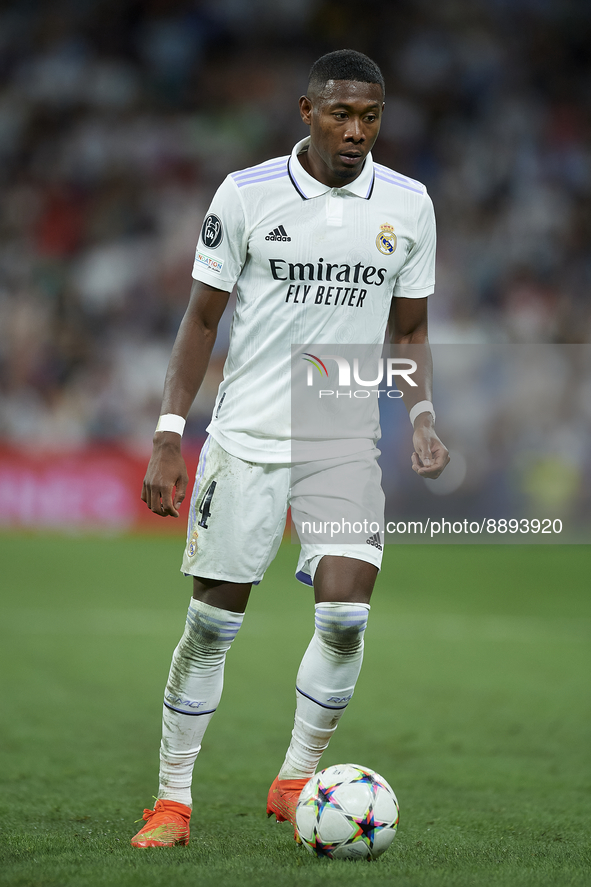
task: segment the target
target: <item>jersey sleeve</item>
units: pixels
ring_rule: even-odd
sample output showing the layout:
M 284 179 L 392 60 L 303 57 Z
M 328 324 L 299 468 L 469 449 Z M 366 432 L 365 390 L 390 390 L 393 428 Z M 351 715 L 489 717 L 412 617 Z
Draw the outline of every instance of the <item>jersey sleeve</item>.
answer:
M 247 243 L 244 209 L 233 180 L 228 176 L 219 188 L 215 195 L 203 222 L 197 246 L 192 274 L 193 278 L 218 289 L 230 292 L 238 279 L 246 259 Z
M 418 215 L 415 241 L 410 250 L 407 259 L 398 276 L 393 293 L 394 297 L 417 298 L 423 298 L 433 293 L 435 284 L 435 267 L 436 231 L 434 211 L 431 199 L 425 190 Z

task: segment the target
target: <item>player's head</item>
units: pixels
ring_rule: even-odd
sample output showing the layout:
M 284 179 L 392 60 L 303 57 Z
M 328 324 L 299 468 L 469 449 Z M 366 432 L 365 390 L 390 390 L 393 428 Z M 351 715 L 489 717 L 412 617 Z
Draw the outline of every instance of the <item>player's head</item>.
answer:
M 310 72 L 307 95 L 300 98 L 300 110 L 303 122 L 310 126 L 311 141 L 303 165 L 316 178 L 332 187 L 339 187 L 361 174 L 366 157 L 378 136 L 384 104 L 384 80 L 378 65 L 362 53 L 352 50 L 340 50 L 323 56 L 314 63 Z
M 381 87 L 383 98 L 385 94 L 385 82 L 379 66 L 371 59 L 363 53 L 349 49 L 344 49 L 328 53 L 319 58 L 312 66 L 309 74 L 307 94 L 308 98 L 320 96 L 327 85 L 332 81 L 350 81 L 377 84 Z

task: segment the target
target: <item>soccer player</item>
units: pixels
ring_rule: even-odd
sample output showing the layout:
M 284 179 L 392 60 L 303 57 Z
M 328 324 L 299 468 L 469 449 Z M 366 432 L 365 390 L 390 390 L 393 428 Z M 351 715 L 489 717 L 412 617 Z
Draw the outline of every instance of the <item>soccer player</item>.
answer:
M 349 49 L 325 54 L 312 66 L 307 93 L 299 102 L 302 121 L 310 127 L 310 136 L 296 144 L 291 154 L 229 175 L 216 193 L 202 227 L 195 258 L 191 296 L 172 353 L 142 498 L 155 514 L 177 517 L 189 481 L 180 448 L 184 421 L 205 374 L 219 322 L 235 284 L 237 299 L 224 374 L 196 474 L 182 571 L 193 577 L 193 591 L 183 635 L 174 652 L 164 698 L 159 792 L 154 810 L 144 810 L 145 825 L 131 841 L 134 847 L 170 846 L 189 842 L 192 770 L 206 729 L 221 698 L 225 657 L 242 623 L 252 584 L 258 584 L 279 548 L 289 505 L 301 514 L 315 489 L 322 489 L 322 460 L 316 463 L 313 481 L 303 465 L 294 481 L 291 461 L 290 366 L 292 344 L 352 341 L 379 347 L 388 324 L 394 343 L 427 346 L 427 302 L 434 289 L 435 226 L 432 205 L 423 185 L 374 162 L 370 153 L 379 132 L 384 105 L 384 81 L 378 66 L 365 55 Z M 268 793 L 267 814 L 294 823 L 298 796 L 315 768 L 352 696 L 361 665 L 370 598 L 381 562 L 382 546 L 368 539 L 365 544 L 302 543 L 297 576 L 315 589 L 315 631 L 297 674 L 295 724 L 285 760 Z M 412 467 L 422 477 L 436 478 L 448 462 L 448 452 L 435 433 L 428 359 L 404 397 L 414 429 Z M 346 477 L 362 479 L 357 484 L 378 522 L 383 505 L 375 441 L 363 437 L 346 442 Z M 336 460 L 326 457 L 325 466 L 328 476 Z

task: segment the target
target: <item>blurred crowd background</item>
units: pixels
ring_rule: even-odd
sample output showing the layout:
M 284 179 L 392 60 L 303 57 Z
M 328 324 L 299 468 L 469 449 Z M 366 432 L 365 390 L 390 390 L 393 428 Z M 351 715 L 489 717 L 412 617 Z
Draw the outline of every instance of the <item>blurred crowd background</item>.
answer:
M 16 0 L 0 3 L 0 441 L 24 447 L 65 447 L 110 440 L 145 449 L 151 441 L 170 349 L 188 298 L 193 255 L 203 215 L 217 186 L 227 173 L 288 151 L 306 132 L 296 108 L 312 61 L 326 51 L 349 46 L 376 58 L 387 78 L 386 115 L 374 155 L 378 161 L 425 182 L 435 202 L 439 232 L 437 293 L 431 301 L 431 340 L 443 343 L 587 343 L 591 335 L 591 4 L 579 0 L 184 0 Z M 208 378 L 191 414 L 188 434 L 198 438 L 206 426 L 221 372 L 231 318 L 225 316 Z

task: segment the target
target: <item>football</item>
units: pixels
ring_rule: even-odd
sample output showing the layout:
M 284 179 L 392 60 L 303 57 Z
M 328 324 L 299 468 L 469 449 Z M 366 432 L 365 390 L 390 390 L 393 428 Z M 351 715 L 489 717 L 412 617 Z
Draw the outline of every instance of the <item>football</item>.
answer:
M 394 839 L 399 819 L 399 807 L 394 791 L 383 777 L 369 768 L 353 764 L 331 766 L 314 775 L 305 786 L 300 796 L 296 812 L 296 828 L 302 843 L 310 853 L 320 857 L 374 860 L 386 850 Z

